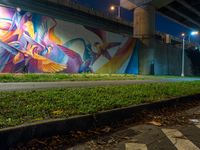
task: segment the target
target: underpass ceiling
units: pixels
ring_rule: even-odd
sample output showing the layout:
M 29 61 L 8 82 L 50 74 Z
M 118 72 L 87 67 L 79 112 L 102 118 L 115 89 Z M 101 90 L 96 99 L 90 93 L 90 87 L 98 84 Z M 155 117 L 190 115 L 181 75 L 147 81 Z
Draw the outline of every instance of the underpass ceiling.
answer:
M 191 28 L 199 30 L 200 28 L 200 1 L 196 0 L 175 0 L 169 4 L 159 9 L 158 8 L 158 13 L 159 12 L 183 24 Z
M 151 5 L 154 5 L 158 12 L 176 21 L 177 22 L 186 26 L 193 29 L 200 30 L 200 0 L 152 0 L 148 3 L 151 3 Z M 121 0 L 121 6 L 130 10 L 134 10 L 139 5 L 144 5 L 150 0 Z

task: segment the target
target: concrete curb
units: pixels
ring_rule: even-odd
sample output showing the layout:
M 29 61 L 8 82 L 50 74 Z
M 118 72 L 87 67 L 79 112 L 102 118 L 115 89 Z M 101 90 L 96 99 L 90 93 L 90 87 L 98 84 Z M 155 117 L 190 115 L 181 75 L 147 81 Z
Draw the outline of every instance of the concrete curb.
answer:
M 141 112 L 146 111 L 151 111 L 157 109 L 159 109 L 165 107 L 170 107 L 175 105 L 177 106 L 180 104 L 188 103 L 195 100 L 199 100 L 200 98 L 200 94 L 195 94 L 197 95 L 193 95 L 181 97 L 170 99 L 148 104 L 144 104 L 133 106 L 106 111 L 97 113 L 93 115 L 86 115 L 73 117 L 69 118 L 59 119 L 54 119 L 45 121 L 41 121 L 36 123 L 27 124 L 3 129 L 0 129 L 0 147 L 4 149 L 15 146 L 17 143 L 26 141 L 35 138 L 39 138 L 51 136 L 59 134 L 65 134 L 71 131 L 76 130 L 87 130 L 92 128 L 95 127 L 106 125 L 120 121 L 130 118 L 134 118 L 138 116 Z

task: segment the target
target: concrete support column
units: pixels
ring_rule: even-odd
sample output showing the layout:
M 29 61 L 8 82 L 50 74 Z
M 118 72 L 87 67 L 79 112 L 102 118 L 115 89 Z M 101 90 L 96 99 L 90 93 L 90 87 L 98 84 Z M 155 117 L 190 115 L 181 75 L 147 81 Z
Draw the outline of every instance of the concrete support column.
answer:
M 154 74 L 154 67 L 153 65 L 155 61 L 154 58 L 154 51 L 155 45 L 154 47 L 155 41 L 154 42 L 155 28 L 155 8 L 151 5 L 150 4 L 145 6 L 139 7 L 134 9 L 134 33 L 133 31 L 134 35 L 135 38 L 139 38 L 142 44 L 142 45 L 139 52 L 139 73 L 142 74 Z

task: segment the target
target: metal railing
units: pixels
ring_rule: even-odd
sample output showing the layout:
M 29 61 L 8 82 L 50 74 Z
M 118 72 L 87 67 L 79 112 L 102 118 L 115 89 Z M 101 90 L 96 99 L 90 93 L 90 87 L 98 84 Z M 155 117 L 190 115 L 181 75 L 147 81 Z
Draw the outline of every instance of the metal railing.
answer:
M 156 37 L 157 35 L 157 39 L 164 43 L 166 43 L 165 40 L 166 35 L 169 35 L 170 41 L 168 44 L 174 45 L 180 48 L 181 46 L 182 48 L 182 38 L 180 37 L 175 37 L 175 36 L 164 33 L 157 31 L 155 35 Z M 192 42 L 188 40 L 186 40 L 185 43 L 186 48 L 189 48 L 199 46 L 199 44 L 194 42 Z

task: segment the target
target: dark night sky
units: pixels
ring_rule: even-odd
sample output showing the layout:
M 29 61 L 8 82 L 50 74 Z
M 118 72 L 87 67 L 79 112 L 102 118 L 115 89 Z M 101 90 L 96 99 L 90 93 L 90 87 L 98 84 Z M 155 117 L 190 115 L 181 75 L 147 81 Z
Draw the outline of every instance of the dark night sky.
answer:
M 161 32 L 168 33 L 175 36 L 181 36 L 179 35 L 183 32 L 190 32 L 190 29 L 187 28 L 178 24 L 175 22 L 165 17 L 158 14 L 156 14 L 156 30 Z M 112 4 L 119 4 L 119 0 L 73 0 L 83 5 L 105 13 L 109 13 L 109 6 Z M 122 18 L 128 21 L 132 21 L 132 12 L 123 9 L 122 8 L 121 13 Z

